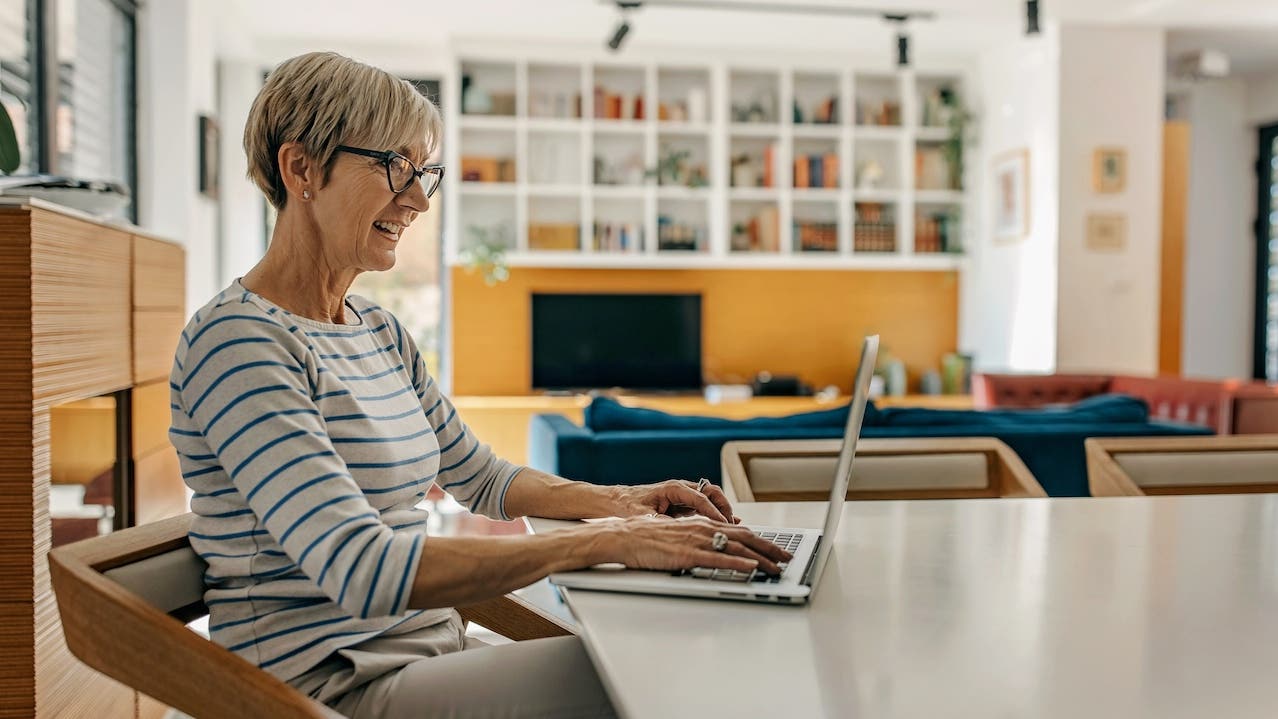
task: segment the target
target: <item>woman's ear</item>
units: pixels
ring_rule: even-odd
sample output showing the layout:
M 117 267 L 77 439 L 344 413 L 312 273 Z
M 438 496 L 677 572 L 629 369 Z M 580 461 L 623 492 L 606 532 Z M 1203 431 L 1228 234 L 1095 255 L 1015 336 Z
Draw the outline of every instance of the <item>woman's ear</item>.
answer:
M 318 168 L 307 155 L 302 144 L 294 141 L 281 144 L 278 151 L 277 160 L 282 180 L 289 195 L 307 199 L 313 196 L 320 183 Z

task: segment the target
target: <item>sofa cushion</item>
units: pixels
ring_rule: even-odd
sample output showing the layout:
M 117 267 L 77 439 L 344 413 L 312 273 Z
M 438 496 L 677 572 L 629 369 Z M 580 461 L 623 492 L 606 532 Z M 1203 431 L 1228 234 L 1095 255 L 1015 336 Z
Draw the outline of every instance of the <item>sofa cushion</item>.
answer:
M 1148 407 L 1143 400 L 1123 395 L 1108 394 L 1089 398 L 1061 407 L 1015 410 L 940 410 L 921 408 L 890 408 L 878 411 L 878 426 L 906 426 L 919 427 L 945 425 L 968 427 L 993 427 L 1050 424 L 1142 423 L 1148 421 Z
M 628 407 L 610 398 L 596 396 L 584 412 L 584 425 L 595 432 L 604 431 L 734 429 L 771 429 L 833 427 L 842 428 L 847 422 L 849 405 L 844 405 L 831 409 L 800 413 L 781 417 L 759 417 L 746 420 L 733 420 L 721 418 L 690 415 L 676 415 L 652 409 Z M 865 425 L 872 425 L 877 411 L 870 402 L 866 410 Z

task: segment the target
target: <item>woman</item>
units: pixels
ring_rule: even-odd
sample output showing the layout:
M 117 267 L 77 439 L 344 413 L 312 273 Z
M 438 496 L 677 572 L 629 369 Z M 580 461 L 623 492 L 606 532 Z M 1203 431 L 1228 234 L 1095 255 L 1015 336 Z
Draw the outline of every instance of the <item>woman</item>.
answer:
M 732 523 L 731 507 L 717 488 L 672 481 L 647 486 L 603 487 L 574 482 L 502 461 L 472 435 L 427 370 L 413 341 L 391 313 L 347 291 L 359 272 L 391 270 L 403 229 L 428 208 L 444 169 L 425 165 L 442 132 L 439 111 L 405 82 L 379 70 L 331 53 L 314 53 L 287 60 L 272 73 L 250 111 L 244 141 L 252 178 L 279 212 L 269 251 L 258 264 L 196 313 L 182 335 L 172 374 L 172 440 L 180 454 L 185 480 L 194 492 L 191 544 L 208 563 L 206 600 L 213 640 L 347 715 L 391 717 L 438 713 L 594 716 L 612 712 L 576 637 L 471 649 L 454 606 L 495 597 L 556 572 L 607 562 L 667 570 L 704 566 L 773 572 L 790 556 Z M 627 517 L 540 536 L 427 538 L 425 512 L 416 508 L 433 481 L 475 512 L 502 519 L 526 515 L 560 518 Z M 660 516 L 691 512 L 703 516 L 679 523 Z

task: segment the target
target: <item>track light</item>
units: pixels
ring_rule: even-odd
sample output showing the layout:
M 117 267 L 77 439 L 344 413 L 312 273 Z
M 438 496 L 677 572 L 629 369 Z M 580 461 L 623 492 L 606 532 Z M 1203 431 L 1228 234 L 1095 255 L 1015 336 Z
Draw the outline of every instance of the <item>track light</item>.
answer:
M 883 19 L 896 24 L 898 28 L 896 38 L 896 63 L 899 68 L 908 68 L 910 64 L 910 43 L 909 36 L 906 31 L 906 23 L 909 19 L 909 15 L 895 14 L 884 14 Z
M 1027 0 L 1026 5 L 1026 35 L 1036 35 L 1040 33 L 1039 18 L 1039 0 Z
M 630 29 L 630 25 L 628 21 L 628 11 L 635 9 L 640 7 L 642 3 L 637 0 L 616 0 L 616 5 L 621 15 L 620 21 L 607 43 L 607 47 L 612 51 L 618 51 Z
M 623 18 L 616 28 L 607 45 L 612 51 L 618 51 L 624 39 L 630 28 L 628 21 Z

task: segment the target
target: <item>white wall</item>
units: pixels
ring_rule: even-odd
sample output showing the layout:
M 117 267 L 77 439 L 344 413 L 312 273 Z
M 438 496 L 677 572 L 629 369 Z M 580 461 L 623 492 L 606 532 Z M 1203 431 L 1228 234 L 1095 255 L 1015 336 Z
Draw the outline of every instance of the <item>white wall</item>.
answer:
M 202 0 L 168 0 L 140 5 L 138 17 L 139 38 L 138 57 L 138 182 L 139 224 L 147 230 L 185 244 L 187 251 L 187 312 L 191 314 L 216 294 L 218 254 L 216 248 L 218 210 L 216 202 L 198 193 L 198 117 L 202 114 L 215 115 L 215 67 L 212 29 L 215 7 Z
M 264 224 L 265 200 L 263 194 L 247 177 L 247 160 L 242 141 L 244 129 L 250 107 L 262 83 L 262 67 L 252 60 L 227 60 L 219 63 L 219 114 L 222 132 L 220 214 L 221 229 L 218 285 L 227 286 L 233 280 L 244 275 L 261 257 L 265 249 Z
M 1256 126 L 1278 123 L 1278 71 L 1245 78 L 1247 98 L 1246 114 L 1249 125 Z
M 1060 37 L 1060 202 L 1056 369 L 1060 372 L 1105 372 L 1151 374 L 1157 372 L 1161 241 L 1162 138 L 1165 62 L 1164 34 L 1162 30 L 1064 26 Z M 1098 194 L 1092 190 L 1093 151 L 1100 146 L 1117 146 L 1127 150 L 1127 188 L 1118 194 Z M 1118 252 L 1098 252 L 1085 248 L 1086 218 L 1093 212 L 1119 212 L 1127 218 L 1127 248 Z
M 1248 92 L 1246 82 L 1237 78 L 1196 82 L 1186 87 L 1188 121 L 1191 126 L 1186 222 L 1182 339 L 1182 373 L 1188 376 L 1213 377 L 1246 377 L 1251 373 L 1254 300 L 1254 237 L 1250 223 L 1255 207 L 1255 177 L 1250 165 L 1256 151 L 1256 136 L 1246 117 Z
M 975 367 L 982 371 L 1051 372 L 1056 358 L 1056 276 L 1058 196 L 1057 189 L 1058 161 L 1057 136 L 1060 58 L 1057 28 L 1049 25 L 1039 37 L 1019 37 L 982 55 L 980 66 L 981 107 L 977 114 L 981 137 L 975 156 L 985 178 L 978 194 L 977 234 L 969 244 L 970 265 L 961 291 L 960 348 L 975 355 Z M 1026 240 L 1008 245 L 991 242 L 993 181 L 988 170 L 997 155 L 1021 149 L 1029 150 L 1031 232 Z

